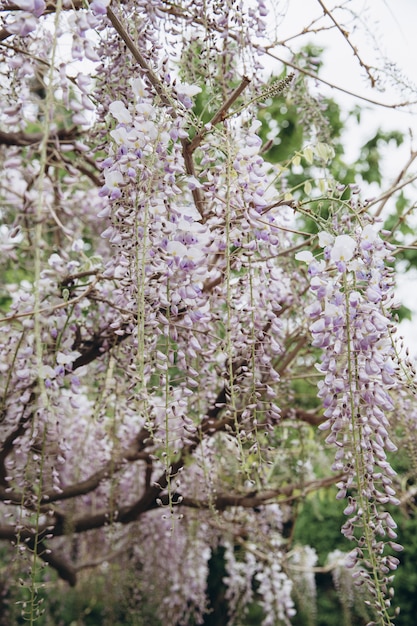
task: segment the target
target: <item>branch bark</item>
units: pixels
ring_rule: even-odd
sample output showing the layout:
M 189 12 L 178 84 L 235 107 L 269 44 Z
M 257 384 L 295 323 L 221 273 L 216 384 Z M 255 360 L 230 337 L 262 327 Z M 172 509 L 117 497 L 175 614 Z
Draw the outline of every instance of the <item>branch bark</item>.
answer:
M 202 500 L 188 497 L 177 494 L 175 505 L 203 510 L 207 510 L 213 507 L 219 511 L 223 511 L 229 508 L 234 507 L 253 508 L 277 501 L 282 503 L 282 497 L 287 502 L 296 499 L 303 498 L 310 493 L 319 489 L 328 488 L 344 478 L 342 473 L 337 475 L 328 477 L 303 483 L 297 483 L 288 485 L 280 488 L 246 494 L 234 494 L 224 493 L 217 496 L 214 501 Z M 160 499 L 163 506 L 169 505 L 168 496 L 162 495 Z
M 34 133 L 14 132 L 8 133 L 0 130 L 0 145 L 24 147 L 31 145 L 34 145 L 41 142 L 44 138 L 43 133 Z M 80 137 L 81 135 L 80 131 L 74 126 L 68 129 L 60 129 L 50 136 L 49 143 L 53 143 L 56 138 L 61 142 L 68 141 L 72 141 Z

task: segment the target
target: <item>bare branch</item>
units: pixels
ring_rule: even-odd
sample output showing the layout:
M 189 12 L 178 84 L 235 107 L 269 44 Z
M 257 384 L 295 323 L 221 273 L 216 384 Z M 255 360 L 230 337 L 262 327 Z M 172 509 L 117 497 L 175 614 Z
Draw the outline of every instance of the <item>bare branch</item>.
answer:
M 177 116 L 175 109 L 174 103 L 159 78 L 152 69 L 131 38 L 119 19 L 109 6 L 107 9 L 107 15 L 113 26 L 128 48 L 139 65 L 144 71 L 147 77 L 164 105 L 172 109 L 171 113 L 173 117 Z
M 233 104 L 250 83 L 250 79 L 244 76 L 240 84 L 232 93 L 223 105 L 219 109 L 207 125 L 210 128 L 214 126 L 225 119 L 228 111 Z M 192 140 L 187 145 L 187 150 L 191 155 L 199 145 L 207 133 L 207 129 L 204 129 L 196 134 Z
M 0 145 L 13 146 L 18 146 L 23 147 L 40 143 L 45 136 L 41 133 L 23 133 L 25 132 L 8 133 L 0 130 Z M 49 143 L 55 143 L 55 139 L 57 139 L 61 142 L 71 142 L 81 136 L 81 133 L 77 127 L 74 126 L 68 129 L 60 129 L 50 136 Z
M 52 568 L 56 570 L 61 579 L 67 581 L 73 588 L 76 584 L 77 580 L 76 573 L 76 569 L 62 557 L 54 553 L 54 551 L 46 547 L 43 541 L 36 541 L 32 539 L 28 541 L 28 545 L 34 552 L 36 549 L 36 554 L 45 562 L 49 564 Z
M 213 501 L 196 499 L 176 494 L 175 505 L 199 509 L 209 509 L 214 506 L 216 510 L 221 511 L 234 507 L 253 508 L 275 502 L 282 502 L 283 496 L 286 502 L 298 499 L 303 498 L 311 492 L 330 487 L 344 478 L 342 473 L 337 475 L 304 483 L 291 484 L 281 488 L 257 492 L 252 492 L 245 494 L 219 494 Z M 160 498 L 162 505 L 167 506 L 169 502 L 168 496 L 164 494 Z
M 366 72 L 370 80 L 372 87 L 375 87 L 376 81 L 373 75 L 372 75 L 370 67 L 362 61 L 357 49 L 351 42 L 349 38 L 349 34 L 336 20 L 332 11 L 329 11 L 322 1 L 323 0 L 316 0 L 322 8 L 324 13 L 329 17 L 338 30 L 342 35 L 352 50 L 354 55 L 357 59 L 360 65 Z
M 366 97 L 335 84 L 308 70 L 299 66 L 294 63 L 279 56 L 269 50 L 264 50 L 265 54 L 302 74 L 306 75 L 331 88 L 351 96 L 359 100 L 381 107 L 391 109 L 398 109 L 413 105 L 417 103 L 417 101 L 408 101 L 397 103 L 386 103 Z
M 60 309 L 72 306 L 73 305 L 80 301 L 90 293 L 95 287 L 99 279 L 96 279 L 92 284 L 88 286 L 84 292 L 78 296 L 59 304 L 47 307 L 43 307 L 37 311 L 33 310 L 27 312 L 21 313 L 16 313 L 9 316 L 4 317 L 0 319 L 0 323 L 7 322 L 12 320 L 35 316 L 37 314 L 48 313 Z
M 187 174 L 196 178 L 195 168 L 192 156 L 192 152 L 189 150 L 189 146 L 188 139 L 181 139 L 182 146 L 182 150 Z M 202 193 L 200 188 L 196 188 L 192 189 L 192 194 L 195 205 L 201 217 L 205 220 L 207 216 L 205 216 L 205 204 Z
M 392 195 L 404 187 L 412 182 L 417 179 L 417 175 L 414 176 L 403 181 L 405 175 L 410 167 L 417 157 L 417 151 L 411 151 L 410 156 L 406 163 L 399 173 L 388 191 L 384 193 L 385 194 L 372 203 L 368 203 L 367 208 L 371 207 L 375 204 L 378 204 L 378 207 L 375 213 L 375 217 L 379 217 L 387 202 Z
M 6 480 L 7 473 L 6 466 L 6 459 L 13 450 L 13 447 L 16 440 L 24 434 L 26 428 L 26 424 L 34 417 L 32 412 L 25 413 L 24 409 L 16 426 L 1 445 L 0 454 L 0 485 L 7 488 L 8 484 Z M 33 403 L 35 399 L 35 394 L 32 390 L 32 392 L 25 408 Z
M 322 415 L 320 415 L 315 412 L 302 409 L 298 408 L 288 409 L 282 410 L 281 415 L 281 419 L 293 419 L 301 421 L 316 427 L 325 422 L 326 418 Z

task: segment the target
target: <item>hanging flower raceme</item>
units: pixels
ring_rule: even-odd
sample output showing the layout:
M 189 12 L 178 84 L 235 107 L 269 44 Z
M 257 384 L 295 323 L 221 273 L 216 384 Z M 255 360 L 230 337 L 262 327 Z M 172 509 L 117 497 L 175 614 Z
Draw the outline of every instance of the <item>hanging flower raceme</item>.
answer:
M 293 584 L 281 563 L 283 559 L 282 534 L 282 528 L 283 518 L 282 511 L 277 504 L 272 506 L 259 509 L 255 515 L 261 517 L 257 521 L 259 530 L 262 535 L 261 548 L 249 542 L 241 549 L 239 543 L 224 542 L 226 575 L 223 580 L 226 587 L 225 596 L 227 600 L 229 612 L 228 623 L 232 625 L 239 624 L 241 619 L 255 599 L 263 611 L 261 626 L 272 626 L 278 623 L 290 626 L 292 618 L 295 614 L 294 602 L 291 595 Z M 253 512 L 247 514 L 246 523 L 253 525 Z
M 309 262 L 310 289 L 316 298 L 306 311 L 311 321 L 312 345 L 322 350 L 321 363 L 316 367 L 324 377 L 319 383 L 319 396 L 322 400 L 326 420 L 319 428 L 329 433 L 325 442 L 335 445 L 337 450 L 333 469 L 343 475 L 338 485 L 338 499 L 349 498 L 344 513 L 350 517 L 341 530 L 346 537 L 357 542 L 357 546 L 351 553 L 352 566 L 359 560 L 363 560 L 369 571 L 361 571 L 361 579 L 366 578 L 385 624 L 391 623 L 386 612 L 390 602 L 386 597 L 390 580 L 387 575 L 397 567 L 398 559 L 384 554 L 385 544 L 383 539 L 388 539 L 389 546 L 395 550 L 402 549 L 394 542 L 396 523 L 384 508 L 386 504 L 398 505 L 392 482 L 394 473 L 386 454 L 397 450 L 390 437 L 389 413 L 395 407 L 388 391 L 396 385 L 394 362 L 395 351 L 391 336 L 392 326 L 388 313 L 393 303 L 393 285 L 390 272 L 385 263 L 392 252 L 371 224 L 350 234 L 332 235 L 326 232 L 319 233 L 319 244 L 324 250 L 323 259 L 317 260 L 311 253 L 299 252 L 297 259 Z

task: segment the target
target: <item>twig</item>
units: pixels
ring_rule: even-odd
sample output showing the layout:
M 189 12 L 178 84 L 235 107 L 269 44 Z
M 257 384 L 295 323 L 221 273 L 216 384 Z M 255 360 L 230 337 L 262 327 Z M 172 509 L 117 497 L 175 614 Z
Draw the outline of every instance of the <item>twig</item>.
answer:
M 71 306 L 75 304 L 81 300 L 89 294 L 93 290 L 95 286 L 98 282 L 97 278 L 83 293 L 76 297 L 72 299 L 56 305 L 42 308 L 38 310 L 33 310 L 22 313 L 18 313 L 1 318 L 0 319 L 0 323 L 4 322 L 8 322 L 13 320 L 36 315 L 48 312 L 50 313 L 57 310 Z
M 134 453 L 127 450 L 120 454 L 118 459 L 113 459 L 107 462 L 105 466 L 84 480 L 77 483 L 66 486 L 60 491 L 51 490 L 44 493 L 41 498 L 41 503 L 47 505 L 54 502 L 59 502 L 70 499 L 93 492 L 106 479 L 113 476 L 126 466 L 126 461 L 133 462 L 137 460 L 143 460 L 148 461 L 149 456 L 146 452 L 137 451 Z
M 79 279 L 91 276 L 96 275 L 99 273 L 99 269 L 91 269 L 93 270 L 88 270 L 79 272 L 74 274 L 71 274 L 67 276 L 61 281 L 60 285 L 61 287 L 65 287 L 72 284 L 74 281 Z
M 366 72 L 371 82 L 371 86 L 375 87 L 376 82 L 374 76 L 371 74 L 370 67 L 364 63 L 359 55 L 357 48 L 352 44 L 349 38 L 349 34 L 337 21 L 331 11 L 330 12 L 321 0 L 317 0 L 324 12 L 331 20 L 342 35 L 348 44 L 351 48 L 360 65 Z
M 417 100 L 412 102 L 408 101 L 399 103 L 392 103 L 394 104 L 385 103 L 360 95 L 324 79 L 318 75 L 304 68 L 303 68 L 288 60 L 283 59 L 276 54 L 259 46 L 255 46 L 259 49 L 263 50 L 265 54 L 291 68 L 305 75 L 310 77 L 331 88 L 351 96 L 355 98 L 374 105 L 390 109 L 398 109 L 415 104 L 417 103 Z
M 279 367 L 276 371 L 280 374 L 282 374 L 291 362 L 296 357 L 300 350 L 307 342 L 307 336 L 301 336 L 298 340 L 293 349 L 289 352 L 285 352 L 285 358 L 279 363 Z
M 382 197 L 378 199 L 379 205 L 375 213 L 375 217 L 378 217 L 381 213 L 391 195 L 403 187 L 411 182 L 416 179 L 416 175 L 411 179 L 406 180 L 404 185 L 404 183 L 400 185 L 400 183 L 404 176 L 407 171 L 417 157 L 417 151 L 412 151 L 409 158 L 407 162 L 398 175 L 388 191 Z M 370 205 L 367 205 L 367 209 Z
M 252 492 L 244 494 L 219 494 L 214 501 L 205 500 L 201 500 L 177 494 L 180 499 L 175 505 L 198 509 L 207 509 L 213 506 L 219 511 L 225 510 L 230 507 L 238 507 L 251 508 L 259 506 L 271 504 L 277 501 L 282 502 L 281 497 L 285 497 L 285 502 L 305 497 L 309 493 L 316 490 L 330 487 L 343 478 L 343 473 L 329 477 L 315 480 L 305 483 L 295 484 L 291 484 L 278 489 L 272 489 L 262 492 Z M 159 497 L 163 505 L 168 505 L 168 496 L 163 494 Z
M 189 140 L 185 138 L 181 140 L 183 157 L 186 171 L 188 175 L 197 178 L 195 168 L 194 162 L 192 157 L 192 153 L 189 149 Z M 191 191 L 193 198 L 194 203 L 198 211 L 204 223 L 206 219 L 205 210 L 205 202 L 200 188 L 196 187 Z
M 65 166 L 74 168 L 78 170 L 82 174 L 89 178 L 96 187 L 102 187 L 103 183 L 95 174 L 84 165 L 82 163 L 72 162 L 71 159 L 64 157 L 62 153 L 59 153 L 59 157 L 62 162 Z
M 259 94 L 254 97 L 248 102 L 243 105 L 238 109 L 231 112 L 225 116 L 225 120 L 226 119 L 240 113 L 252 104 L 257 103 L 270 97 L 277 95 L 282 94 L 286 87 L 289 86 L 293 79 L 295 74 L 292 72 L 282 80 L 278 80 L 273 84 L 266 88 Z
M 109 6 L 107 9 L 107 15 L 109 19 L 116 31 L 120 36 L 142 69 L 145 71 L 148 78 L 164 105 L 173 109 L 171 113 L 173 117 L 177 116 L 174 105 L 170 97 L 167 93 L 162 83 L 158 77 L 134 43 L 124 27 L 118 18 Z
M 232 93 L 223 105 L 219 109 L 207 125 L 212 127 L 225 119 L 228 110 L 250 83 L 250 79 L 244 76 L 240 84 Z M 200 144 L 202 140 L 207 133 L 207 129 L 204 129 L 196 134 L 192 141 L 188 145 L 187 149 L 189 153 L 193 153 Z
M 313 426 L 318 426 L 326 421 L 327 418 L 322 415 L 302 409 L 298 408 L 292 409 L 286 409 L 281 411 L 281 418 L 282 420 L 294 418 L 297 420 L 304 422 Z
M 295 64 L 276 55 L 275 53 L 271 52 L 269 48 L 255 42 L 252 42 L 253 47 L 259 50 L 263 53 L 280 62 L 285 66 L 290 67 L 298 72 L 315 79 L 331 88 L 371 104 L 391 109 L 398 109 L 415 104 L 417 103 L 417 101 L 389 104 L 374 100 L 358 94 L 325 80 L 316 74 L 298 66 Z M 165 9 L 166 12 L 172 12 L 177 16 L 183 19 L 189 18 L 190 16 L 180 10 L 176 10 L 173 12 L 171 7 L 169 10 Z M 225 29 L 218 26 L 218 25 L 214 23 L 210 26 L 220 33 L 224 33 Z M 192 19 L 197 24 L 205 25 L 203 20 L 193 16 Z M 228 35 L 237 42 L 239 40 L 237 35 L 229 31 Z
M 411 183 L 417 180 L 417 174 L 410 178 L 394 187 L 392 187 L 385 193 L 376 200 L 368 203 L 361 211 L 362 213 L 368 210 L 372 206 L 382 201 L 388 200 L 392 195 L 394 193 L 409 185 Z M 377 215 L 380 213 L 379 209 Z

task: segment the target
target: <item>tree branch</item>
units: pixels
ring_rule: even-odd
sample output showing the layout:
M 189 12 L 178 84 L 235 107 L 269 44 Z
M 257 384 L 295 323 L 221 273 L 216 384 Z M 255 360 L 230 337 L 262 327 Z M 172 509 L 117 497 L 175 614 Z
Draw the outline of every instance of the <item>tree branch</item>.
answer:
M 366 97 L 328 81 L 321 77 L 317 74 L 299 66 L 292 62 L 283 58 L 272 52 L 259 46 L 256 46 L 264 51 L 267 55 L 276 60 L 304 75 L 308 76 L 327 86 L 340 92 L 351 96 L 359 100 L 381 107 L 391 109 L 400 109 L 417 103 L 417 101 L 409 101 L 398 103 L 386 103 Z
M 47 548 L 42 540 L 35 541 L 35 539 L 30 539 L 27 544 L 32 551 L 35 551 L 39 558 L 50 565 L 58 574 L 61 578 L 69 583 L 73 588 L 76 584 L 77 580 L 76 573 L 76 569 L 63 558 L 55 554 L 51 549 Z
M 323 0 L 316 0 L 322 8 L 325 15 L 327 15 L 344 38 L 352 50 L 354 55 L 357 59 L 360 65 L 366 72 L 370 80 L 372 87 L 375 87 L 376 82 L 374 77 L 371 72 L 370 67 L 364 63 L 359 55 L 357 48 L 352 44 L 349 38 L 349 34 L 337 21 L 334 16 L 332 11 L 329 11 L 322 1 Z
M 0 453 L 0 485 L 7 488 L 8 484 L 6 480 L 7 471 L 6 468 L 6 459 L 13 450 L 15 441 L 24 434 L 26 426 L 33 416 L 32 411 L 25 415 L 25 409 L 35 401 L 35 393 L 32 391 L 27 404 L 24 407 L 20 418 L 15 429 L 10 433 L 1 446 Z M 34 387 L 33 383 L 31 386 Z
M 214 507 L 217 511 L 223 511 L 229 508 L 234 507 L 253 508 L 277 501 L 280 502 L 280 498 L 285 497 L 285 502 L 296 499 L 303 498 L 309 493 L 324 488 L 328 488 L 344 478 L 342 473 L 337 475 L 302 483 L 291 484 L 284 487 L 258 492 L 251 492 L 247 494 L 220 494 L 213 500 L 201 500 L 176 494 L 175 505 L 204 510 Z M 168 495 L 164 494 L 160 498 L 162 505 L 169 506 L 169 500 Z
M 44 135 L 41 133 L 32 133 L 16 132 L 8 133 L 0 130 L 0 145 L 25 147 L 31 145 L 38 144 L 44 139 Z M 49 139 L 49 143 L 54 143 L 54 139 L 58 139 L 60 142 L 71 141 L 81 136 L 81 132 L 74 126 L 68 129 L 60 129 L 56 131 L 56 133 L 50 135 Z
M 207 125 L 210 128 L 214 126 L 225 119 L 228 110 L 250 83 L 250 79 L 244 76 L 240 84 L 232 93 L 223 105 L 219 109 Z M 199 145 L 208 132 L 208 131 L 205 127 L 203 130 L 196 134 L 192 140 L 187 143 L 187 150 L 191 155 Z
M 352 96 L 357 99 L 379 106 L 386 108 L 395 109 L 403 108 L 417 103 L 417 101 L 411 102 L 394 103 L 390 104 L 368 98 L 346 89 L 328 81 L 317 75 L 285 59 L 280 57 L 269 49 L 269 48 L 255 42 L 252 42 L 253 47 L 274 59 L 282 63 L 284 67 L 287 66 L 328 86 L 333 89 Z M 183 19 L 192 20 L 197 24 L 206 26 L 204 19 L 195 16 L 191 16 L 177 7 L 168 7 L 165 11 Z M 220 33 L 224 33 L 225 29 L 220 27 L 215 23 L 210 23 L 210 27 Z M 228 36 L 236 41 L 239 41 L 239 36 L 228 30 Z
M 298 408 L 290 408 L 281 411 L 281 419 L 295 419 L 306 423 L 312 426 L 318 426 L 326 421 L 325 417 L 314 412 Z
M 405 186 L 417 179 L 417 175 L 407 179 L 408 180 L 403 181 L 405 174 L 417 157 L 417 151 L 412 150 L 409 159 L 399 173 L 388 191 L 374 201 L 366 205 L 367 209 L 376 204 L 378 204 L 378 207 L 374 214 L 375 218 L 380 216 L 387 202 L 391 196 Z
M 89 285 L 83 293 L 76 297 L 67 301 L 54 305 L 42 308 L 37 311 L 33 310 L 21 313 L 15 313 L 11 315 L 4 317 L 0 319 L 0 323 L 7 322 L 12 320 L 35 316 L 37 314 L 52 312 L 56 310 L 72 306 L 73 305 L 80 301 L 85 297 L 92 291 L 93 291 L 98 281 L 97 277 L 93 282 L 93 283 Z
M 135 44 L 117 16 L 109 6 L 107 9 L 107 15 L 111 23 L 128 48 L 139 65 L 144 71 L 155 91 L 161 99 L 162 103 L 171 109 L 171 113 L 173 117 L 177 116 L 174 103 L 159 78 L 150 66 Z

